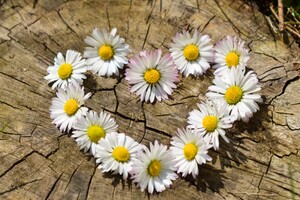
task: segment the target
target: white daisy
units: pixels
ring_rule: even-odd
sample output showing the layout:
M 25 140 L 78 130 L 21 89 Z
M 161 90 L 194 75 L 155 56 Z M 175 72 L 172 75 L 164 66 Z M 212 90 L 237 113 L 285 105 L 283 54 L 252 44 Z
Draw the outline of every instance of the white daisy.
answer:
M 169 49 L 172 57 L 174 61 L 181 73 L 187 77 L 190 74 L 195 75 L 193 76 L 202 75 L 210 66 L 208 62 L 212 61 L 213 55 L 213 45 L 210 45 L 209 43 L 211 39 L 208 35 L 201 35 L 196 29 L 192 37 L 188 31 L 183 30 L 183 33 L 177 33 L 175 37 L 173 37 L 173 43 L 170 44 L 171 48 Z
M 81 53 L 71 50 L 67 50 L 66 54 L 66 58 L 63 57 L 62 53 L 58 53 L 54 60 L 54 66 L 49 66 L 47 70 L 48 74 L 45 78 L 48 82 L 49 83 L 54 82 L 52 86 L 52 89 L 59 88 L 66 89 L 69 83 L 77 83 L 80 85 L 84 84 L 83 83 L 83 79 L 86 79 L 86 76 L 83 74 L 87 71 L 86 60 L 81 58 Z
M 214 85 L 209 87 L 209 92 L 205 95 L 213 100 L 218 100 L 222 101 L 227 105 L 231 115 L 236 116 L 237 120 L 241 119 L 245 122 L 248 122 L 255 112 L 259 110 L 259 107 L 257 103 L 262 102 L 262 98 L 258 93 L 261 89 L 257 77 L 252 70 L 245 74 L 245 70 L 233 67 L 228 73 L 226 79 L 216 76 L 213 81 Z
M 87 60 L 88 70 L 90 70 L 94 73 L 100 76 L 110 76 L 114 74 L 118 76 L 119 74 L 119 69 L 123 69 L 124 64 L 128 63 L 127 55 L 129 52 L 129 45 L 125 44 L 125 39 L 118 36 L 120 35 L 116 35 L 118 29 L 114 28 L 109 34 L 106 29 L 99 30 L 98 28 L 95 28 L 92 33 L 92 37 L 88 36 L 84 40 L 86 44 L 90 45 L 92 47 L 86 47 L 84 52 L 84 56 Z
M 75 138 L 77 143 L 80 147 L 80 149 L 84 149 L 84 152 L 86 152 L 90 149 L 91 154 L 95 156 L 96 145 L 99 141 L 100 139 L 105 137 L 105 135 L 112 132 L 116 132 L 118 126 L 113 118 L 111 118 L 110 114 L 106 113 L 102 111 L 99 115 L 95 112 L 93 111 L 89 111 L 86 116 L 78 120 L 78 122 L 72 127 L 76 130 L 74 131 L 73 132 L 72 137 Z
M 184 178 L 187 174 L 191 174 L 195 179 L 199 172 L 198 165 L 200 165 L 207 162 L 212 160 L 212 158 L 206 154 L 208 153 L 208 150 L 213 146 L 207 142 L 205 138 L 203 138 L 203 134 L 199 134 L 199 132 L 187 128 L 186 130 L 182 130 L 178 129 L 177 132 L 177 136 L 173 137 L 171 143 L 173 146 L 169 147 L 171 149 L 176 163 L 175 166 L 177 169 L 177 173 L 182 173 Z
M 214 61 L 216 64 L 212 67 L 217 70 L 215 70 L 214 74 L 220 76 L 225 75 L 226 77 L 225 73 L 229 71 L 231 67 L 236 67 L 244 69 L 249 58 L 248 53 L 248 49 L 244 48 L 244 41 L 236 37 L 227 36 L 227 37 L 223 39 L 216 44 L 214 48 L 216 52 Z
M 175 82 L 179 81 L 178 76 L 178 72 L 171 58 L 170 54 L 166 54 L 165 56 L 161 58 L 162 53 L 160 49 L 156 51 L 150 51 L 149 53 L 145 51 L 140 53 L 140 55 L 135 55 L 130 61 L 128 65 L 130 67 L 125 71 L 126 79 L 132 86 L 130 91 L 135 93 L 140 96 L 141 101 L 148 101 L 152 102 L 156 99 L 159 101 L 166 99 L 168 99 L 168 94 L 169 96 L 173 92 L 173 88 L 176 88 Z
M 221 135 L 224 140 L 228 143 L 230 142 L 225 135 L 225 129 L 231 128 L 234 121 L 237 117 L 229 115 L 229 111 L 226 104 L 220 101 L 221 102 L 216 103 L 212 101 L 208 100 L 197 105 L 200 109 L 195 109 L 189 113 L 188 122 L 189 125 L 187 127 L 192 129 L 196 129 L 203 133 L 207 139 L 209 143 L 213 144 L 214 149 L 217 150 L 219 147 L 219 135 Z
M 91 95 L 91 93 L 84 95 L 84 87 L 80 87 L 77 83 L 73 84 L 69 84 L 66 90 L 59 88 L 57 93 L 55 94 L 58 96 L 52 99 L 52 104 L 50 108 L 51 113 L 50 115 L 53 120 L 53 122 L 62 132 L 67 131 L 69 131 L 77 121 L 79 119 L 83 116 L 85 116 L 88 110 L 88 108 L 81 106 L 83 105 L 85 100 L 89 98 Z
M 103 171 L 101 172 L 107 172 L 111 171 L 115 174 L 119 173 L 123 178 L 124 180 L 127 179 L 129 173 L 132 169 L 133 162 L 132 161 L 136 156 L 137 151 L 141 148 L 140 144 L 136 142 L 130 137 L 122 133 L 118 134 L 119 133 L 111 133 L 107 134 L 105 138 L 100 140 L 96 147 L 96 152 L 95 157 L 97 158 L 96 162 L 101 164 L 97 167 Z
M 137 159 L 133 159 L 133 172 L 132 170 L 133 177 L 133 181 L 137 183 L 137 186 L 141 188 L 141 191 L 143 191 L 147 188 L 149 193 L 153 193 L 154 191 L 161 192 L 171 185 L 174 180 L 178 177 L 174 172 L 176 169 L 174 166 L 174 162 L 171 151 L 167 150 L 167 146 L 162 145 L 155 141 L 154 144 L 150 143 L 150 150 L 144 146 L 144 151 L 139 151 L 137 155 Z

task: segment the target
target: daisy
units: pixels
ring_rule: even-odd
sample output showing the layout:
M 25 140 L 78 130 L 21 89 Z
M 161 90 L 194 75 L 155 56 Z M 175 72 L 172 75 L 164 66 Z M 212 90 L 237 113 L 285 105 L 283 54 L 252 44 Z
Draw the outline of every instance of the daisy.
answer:
M 187 77 L 190 74 L 195 75 L 193 76 L 202 75 L 210 66 L 208 62 L 212 61 L 213 55 L 213 45 L 210 45 L 209 43 L 211 39 L 208 35 L 201 35 L 196 29 L 193 35 L 190 35 L 190 33 L 184 30 L 182 33 L 177 33 L 175 37 L 173 37 L 173 43 L 170 44 L 171 48 L 170 49 L 171 55 L 174 61 L 181 73 Z
M 241 119 L 245 122 L 248 122 L 255 112 L 259 111 L 259 107 L 257 103 L 262 102 L 262 98 L 258 93 L 261 89 L 257 77 L 252 70 L 245 74 L 245 71 L 240 68 L 236 68 L 234 67 L 228 72 L 226 80 L 219 77 L 217 75 L 213 81 L 214 85 L 209 87 L 209 92 L 205 95 L 209 98 L 213 100 L 218 100 L 224 102 L 227 106 L 230 112 L 230 114 L 236 116 L 237 120 Z
M 54 82 L 52 86 L 52 89 L 59 88 L 66 89 L 69 83 L 77 83 L 80 85 L 84 84 L 83 83 L 83 79 L 86 79 L 86 76 L 84 74 L 87 70 L 86 61 L 81 57 L 81 53 L 71 50 L 67 50 L 66 54 L 66 58 L 63 57 L 62 53 L 58 53 L 54 60 L 54 66 L 49 66 L 47 70 L 48 74 L 45 78 L 48 82 L 49 83 Z
M 244 48 L 244 41 L 243 41 L 236 37 L 227 36 L 227 37 L 223 39 L 216 44 L 214 48 L 216 52 L 214 61 L 216 64 L 212 67 L 217 70 L 213 73 L 216 75 L 220 75 L 221 76 L 230 70 L 231 67 L 236 67 L 244 69 L 249 58 L 248 53 L 248 49 Z
M 97 167 L 104 172 L 113 171 L 114 175 L 118 173 L 122 176 L 124 180 L 127 179 L 129 173 L 132 169 L 133 162 L 132 161 L 136 156 L 137 151 L 141 148 L 140 144 L 136 142 L 130 137 L 122 133 L 118 134 L 119 133 L 109 133 L 104 139 L 100 140 L 98 145 L 96 145 L 96 152 L 95 157 L 97 158 L 96 162 L 101 164 Z
M 195 179 L 199 172 L 198 165 L 200 165 L 207 162 L 213 159 L 207 155 L 208 149 L 213 146 L 207 142 L 205 138 L 203 138 L 203 134 L 200 134 L 197 132 L 187 128 L 186 130 L 182 130 L 178 129 L 177 132 L 177 136 L 173 137 L 171 142 L 172 146 L 170 148 L 172 151 L 174 158 L 176 162 L 175 166 L 177 169 L 177 173 L 182 173 L 184 178 L 187 174 L 191 174 Z
M 189 125 L 187 127 L 192 129 L 196 129 L 205 135 L 209 143 L 213 144 L 214 149 L 217 150 L 219 147 L 219 135 L 228 143 L 230 142 L 225 135 L 225 129 L 231 128 L 234 121 L 237 117 L 229 115 L 229 111 L 226 105 L 221 101 L 217 103 L 212 101 L 208 100 L 197 105 L 199 109 L 195 109 L 189 113 L 188 122 Z
M 102 111 L 99 115 L 95 112 L 93 111 L 89 111 L 86 116 L 78 120 L 78 121 L 74 126 L 75 131 L 73 131 L 73 133 L 72 137 L 75 138 L 77 143 L 80 147 L 80 149 L 84 149 L 84 152 L 90 151 L 92 155 L 95 155 L 96 144 L 98 143 L 100 139 L 105 137 L 105 135 L 112 132 L 116 132 L 118 126 L 116 124 L 115 120 L 108 114 Z
M 133 177 L 133 181 L 137 183 L 137 186 L 141 188 L 141 191 L 143 191 L 147 188 L 149 193 L 153 193 L 154 191 L 161 192 L 171 185 L 172 183 L 177 177 L 176 173 L 173 172 L 177 169 L 174 166 L 174 161 L 170 150 L 167 150 L 167 146 L 162 145 L 155 141 L 154 144 L 150 143 L 150 150 L 145 146 L 143 151 L 139 151 L 137 155 L 137 159 L 133 159 L 133 172 L 132 170 Z
M 84 87 L 80 87 L 77 83 L 73 84 L 69 84 L 66 90 L 59 88 L 57 93 L 55 94 L 58 96 L 52 99 L 52 104 L 50 108 L 51 113 L 50 115 L 53 120 L 52 124 L 53 122 L 59 128 L 61 132 L 68 131 L 70 130 L 77 121 L 79 119 L 83 116 L 85 116 L 88 110 L 88 108 L 81 106 L 85 103 L 83 102 L 88 99 L 91 95 L 91 93 L 84 95 Z
M 140 96 L 141 101 L 149 101 L 150 99 L 151 104 L 156 99 L 159 101 L 167 99 L 169 94 L 170 96 L 176 86 L 174 83 L 179 81 L 178 76 L 178 72 L 175 65 L 173 63 L 170 54 L 166 54 L 165 56 L 161 58 L 162 53 L 160 49 L 156 51 L 145 52 L 145 51 L 140 53 L 140 55 L 135 55 L 130 61 L 128 65 L 130 67 L 125 71 L 126 79 L 132 86 L 130 91 L 135 93 Z
M 109 34 L 106 29 L 99 30 L 98 28 L 95 28 L 92 33 L 92 37 L 88 36 L 84 40 L 86 44 L 90 45 L 92 47 L 86 47 L 84 52 L 84 56 L 87 60 L 88 70 L 90 70 L 94 73 L 100 76 L 110 76 L 114 74 L 118 76 L 119 74 L 119 69 L 122 69 L 124 65 L 128 63 L 127 55 L 129 52 L 129 45 L 125 44 L 125 39 L 118 36 L 120 35 L 116 35 L 118 29 L 113 28 Z

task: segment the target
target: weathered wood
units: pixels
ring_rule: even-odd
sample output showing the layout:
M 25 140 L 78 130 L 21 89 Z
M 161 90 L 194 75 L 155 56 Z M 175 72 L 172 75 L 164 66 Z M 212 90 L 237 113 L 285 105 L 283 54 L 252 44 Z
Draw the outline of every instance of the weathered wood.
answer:
M 55 1 L 39 0 L 25 1 L 17 0 L 7 1 L 0 1 L 0 120 L 0 128 L 7 125 L 0 135 L 0 199 L 231 199 L 300 199 L 300 113 L 299 47 L 291 40 L 288 46 L 280 41 L 276 41 L 267 25 L 264 17 L 253 4 L 247 5 L 243 1 L 209 0 L 163 0 L 161 8 L 159 0 L 140 1 L 136 0 L 98 1 Z M 72 49 L 83 52 L 85 46 L 83 39 L 96 27 L 116 27 L 135 53 L 143 49 L 161 48 L 165 53 L 173 35 L 183 28 L 197 28 L 204 33 L 209 34 L 214 42 L 229 34 L 238 36 L 245 40 L 250 50 L 249 67 L 256 71 L 263 88 L 262 93 L 264 101 L 259 112 L 255 114 L 248 124 L 238 122 L 228 133 L 231 143 L 227 144 L 222 141 L 220 151 L 209 151 L 214 161 L 202 167 L 197 181 L 190 177 L 177 179 L 171 188 L 160 194 L 148 195 L 137 190 L 133 183 L 120 181 L 119 177 L 101 173 L 96 167 L 94 159 L 80 151 L 75 142 L 70 136 L 60 133 L 51 122 L 49 111 L 51 99 L 55 94 L 43 79 L 47 66 L 51 64 L 56 53 Z M 211 71 L 199 78 L 182 78 L 170 100 L 155 104 L 141 103 L 138 97 L 129 93 L 127 82 L 122 78 L 101 78 L 89 73 L 84 85 L 93 95 L 86 105 L 96 111 L 103 109 L 112 113 L 119 125 L 119 130 L 146 144 L 156 139 L 165 144 L 169 143 L 177 128 L 186 126 L 188 114 L 204 96 L 213 78 Z

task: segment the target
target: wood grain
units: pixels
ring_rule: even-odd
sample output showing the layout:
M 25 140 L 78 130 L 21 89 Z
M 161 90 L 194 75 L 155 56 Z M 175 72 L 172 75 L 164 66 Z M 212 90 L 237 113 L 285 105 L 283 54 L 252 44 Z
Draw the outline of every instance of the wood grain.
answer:
M 0 199 L 180 199 L 300 199 L 300 193 L 300 114 L 299 48 L 291 37 L 289 46 L 275 39 L 269 29 L 265 19 L 254 4 L 246 4 L 242 1 L 210 0 L 151 0 L 147 1 L 135 0 L 86 1 L 74 0 L 59 0 L 55 1 L 39 0 L 5 0 L 0 2 L 0 130 L 4 127 L 0 135 Z M 259 112 L 255 114 L 248 124 L 238 122 L 228 133 L 231 143 L 227 144 L 222 141 L 220 150 L 208 152 L 213 158 L 213 162 L 201 167 L 200 174 L 195 181 L 192 177 L 178 178 L 171 188 L 160 194 L 148 195 L 142 192 L 131 182 L 123 182 L 120 177 L 101 173 L 96 167 L 94 158 L 80 151 L 74 140 L 68 135 L 59 132 L 51 122 L 49 111 L 51 99 L 55 94 L 43 79 L 46 74 L 46 68 L 51 65 L 56 54 L 71 49 L 83 52 L 85 46 L 83 39 L 90 34 L 94 27 L 118 28 L 119 34 L 125 37 L 134 54 L 143 49 L 149 50 L 159 48 L 166 52 L 174 34 L 183 28 L 198 29 L 202 32 L 210 35 L 214 43 L 227 35 L 236 35 L 245 40 L 250 52 L 249 68 L 256 72 L 263 88 L 262 93 L 264 101 Z M 122 75 L 120 78 L 103 78 L 88 73 L 88 79 L 84 83 L 86 90 L 93 93 L 92 98 L 87 101 L 86 105 L 96 111 L 105 110 L 115 116 L 120 131 L 145 144 L 156 139 L 169 145 L 170 137 L 174 135 L 177 128 L 186 126 L 188 114 L 204 96 L 213 78 L 211 69 L 204 76 L 197 78 L 182 78 L 170 100 L 153 104 L 141 103 L 136 95 L 129 93 L 129 86 Z

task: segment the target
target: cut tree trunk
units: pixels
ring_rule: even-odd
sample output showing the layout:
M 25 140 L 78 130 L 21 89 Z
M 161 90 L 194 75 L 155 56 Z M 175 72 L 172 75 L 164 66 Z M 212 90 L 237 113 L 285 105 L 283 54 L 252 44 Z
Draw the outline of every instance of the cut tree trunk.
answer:
M 268 27 L 265 18 L 254 5 L 242 1 L 210 0 L 151 0 L 147 1 L 131 0 L 92 1 L 4 0 L 0 0 L 0 131 L 0 199 L 169 199 L 300 199 L 300 111 L 299 48 L 292 39 L 288 46 L 275 39 Z M 49 111 L 51 100 L 55 95 L 44 79 L 47 67 L 53 64 L 53 60 L 58 52 L 65 53 L 68 48 L 83 52 L 85 47 L 83 40 L 95 27 L 106 28 L 117 27 L 120 34 L 132 48 L 132 55 L 143 49 L 149 50 L 161 48 L 166 54 L 173 35 L 183 29 L 196 29 L 211 36 L 213 44 L 227 35 L 237 35 L 246 41 L 246 45 L 250 50 L 250 58 L 248 67 L 256 72 L 261 83 L 264 102 L 249 123 L 238 122 L 227 134 L 230 140 L 229 145 L 221 140 L 220 151 L 209 150 L 213 162 L 200 166 L 200 175 L 195 179 L 190 177 L 177 179 L 172 186 L 161 194 L 149 195 L 143 193 L 131 182 L 121 180 L 119 176 L 103 174 L 96 167 L 94 158 L 80 151 L 71 135 L 59 132 L 51 122 Z M 177 128 L 186 127 L 188 114 L 200 101 L 205 99 L 205 94 L 213 78 L 211 69 L 205 75 L 197 78 L 189 78 L 180 77 L 181 81 L 169 100 L 153 104 L 140 102 L 137 96 L 129 93 L 129 87 L 123 76 L 119 78 L 104 78 L 88 73 L 88 79 L 83 83 L 87 92 L 92 92 L 93 96 L 86 102 L 86 106 L 96 111 L 105 110 L 114 116 L 119 126 L 119 131 L 128 134 L 138 141 L 147 144 L 151 141 L 157 140 L 168 145 Z

